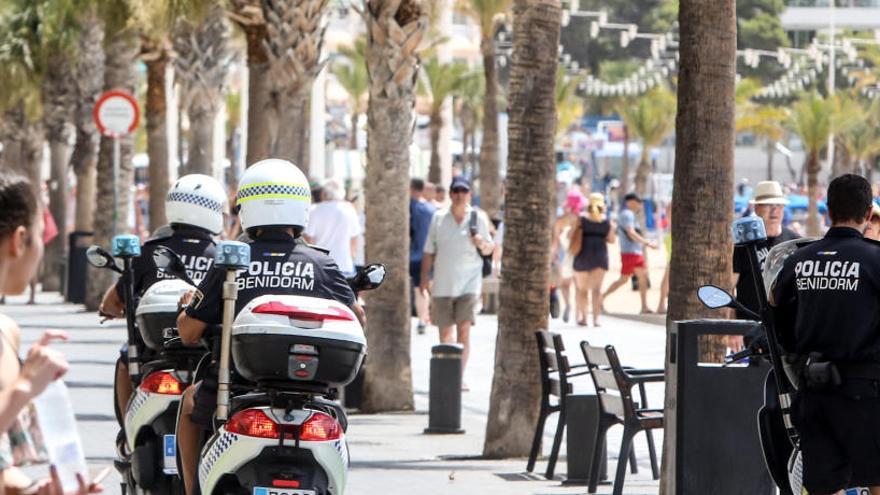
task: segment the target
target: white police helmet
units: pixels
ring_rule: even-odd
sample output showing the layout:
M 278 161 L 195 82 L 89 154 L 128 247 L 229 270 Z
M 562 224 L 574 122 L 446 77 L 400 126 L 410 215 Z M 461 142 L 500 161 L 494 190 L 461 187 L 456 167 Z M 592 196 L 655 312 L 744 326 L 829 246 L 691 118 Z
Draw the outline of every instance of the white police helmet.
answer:
M 240 209 L 239 214 L 242 228 L 246 230 L 256 227 L 281 226 L 305 229 L 308 223 L 308 217 L 311 200 L 310 186 L 305 174 L 291 162 L 281 159 L 265 159 L 254 164 L 246 169 L 240 179 L 236 202 Z
M 166 213 L 169 224 L 186 224 L 204 229 L 214 234 L 219 234 L 223 229 L 224 215 L 228 210 L 228 198 L 222 185 L 212 177 L 200 174 L 190 174 L 179 178 L 170 189 L 166 199 Z

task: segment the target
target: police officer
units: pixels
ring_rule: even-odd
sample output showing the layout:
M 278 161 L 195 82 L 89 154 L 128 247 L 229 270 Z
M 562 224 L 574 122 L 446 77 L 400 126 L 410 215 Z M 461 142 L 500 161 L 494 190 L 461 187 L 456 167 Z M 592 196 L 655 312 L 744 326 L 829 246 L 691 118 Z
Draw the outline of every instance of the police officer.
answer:
M 241 179 L 237 199 L 241 224 L 247 235 L 244 241 L 251 245 L 251 262 L 248 270 L 238 274 L 239 290 L 236 305 L 236 314 L 255 297 L 268 294 L 300 295 L 337 300 L 350 307 L 363 324 L 363 313 L 343 274 L 328 254 L 306 244 L 300 236 L 307 225 L 311 198 L 308 180 L 296 166 L 286 160 L 268 159 L 254 164 L 245 171 Z M 198 456 L 200 429 L 209 429 L 216 405 L 217 378 L 215 369 L 209 372 L 205 379 L 185 391 L 177 432 L 184 482 L 187 494 L 193 494 Z M 184 343 L 195 343 L 202 337 L 208 325 L 222 324 L 222 288 L 226 275 L 224 270 L 212 269 L 197 290 L 184 299 L 185 310 L 178 318 L 178 328 Z
M 801 374 L 801 383 L 792 408 L 792 418 L 800 437 L 803 459 L 803 484 L 811 495 L 832 494 L 847 487 L 870 486 L 872 494 L 880 494 L 880 299 L 880 244 L 863 238 L 862 233 L 871 213 L 872 191 L 869 183 L 862 177 L 849 174 L 833 179 L 828 190 L 828 210 L 833 224 L 824 238 L 798 250 L 786 260 L 770 294 L 770 302 L 774 309 L 781 344 L 787 352 L 808 358 Z
M 209 175 L 192 174 L 180 177 L 170 189 L 166 199 L 166 214 L 170 225 L 161 228 L 143 244 L 140 256 L 132 260 L 134 294 L 137 299 L 151 286 L 158 281 L 169 276 L 158 270 L 151 256 L 156 247 L 167 246 L 180 256 L 190 277 L 196 282 L 202 280 L 212 265 L 214 256 L 214 236 L 221 233 L 224 223 L 224 215 L 228 209 L 228 199 L 222 185 Z M 134 389 L 125 365 L 127 361 L 127 349 L 124 345 L 116 369 L 116 396 L 118 411 L 124 411 Z M 107 290 L 99 307 L 99 314 L 111 318 L 124 317 L 123 282 L 121 278 Z M 139 345 L 139 352 L 144 353 L 143 345 Z

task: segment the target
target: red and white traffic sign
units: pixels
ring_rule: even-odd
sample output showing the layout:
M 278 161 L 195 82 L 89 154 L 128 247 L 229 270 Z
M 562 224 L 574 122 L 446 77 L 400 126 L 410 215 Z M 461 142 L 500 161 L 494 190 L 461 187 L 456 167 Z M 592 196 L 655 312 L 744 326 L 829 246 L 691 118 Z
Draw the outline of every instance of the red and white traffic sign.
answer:
M 94 119 L 101 133 L 106 136 L 117 137 L 129 134 L 137 127 L 140 116 L 140 111 L 136 99 L 129 93 L 119 90 L 112 90 L 102 94 L 96 103 L 93 112 Z

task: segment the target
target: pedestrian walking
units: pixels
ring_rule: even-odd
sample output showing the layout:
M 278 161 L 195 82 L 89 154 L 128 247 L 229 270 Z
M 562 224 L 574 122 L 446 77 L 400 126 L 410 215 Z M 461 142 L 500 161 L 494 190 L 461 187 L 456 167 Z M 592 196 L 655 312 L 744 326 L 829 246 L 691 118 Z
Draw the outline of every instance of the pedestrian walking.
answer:
M 481 293 L 483 256 L 491 255 L 495 247 L 490 232 L 490 222 L 486 214 L 471 206 L 471 189 L 469 181 L 465 177 L 457 176 L 452 181 L 450 188 L 451 206 L 434 214 L 427 236 L 421 267 L 420 291 L 431 294 L 431 320 L 439 329 L 441 343 L 457 342 L 463 345 L 462 368 L 466 367 L 469 351 L 469 338 L 471 326 L 475 323 L 476 306 Z M 433 287 L 428 283 L 433 268 Z
M 418 320 L 417 329 L 418 334 L 424 334 L 426 326 L 429 322 L 428 308 L 429 304 L 428 297 L 421 291 L 416 289 L 421 285 L 421 266 L 426 238 L 434 215 L 436 211 L 435 207 L 422 196 L 425 188 L 424 180 L 417 178 L 411 179 L 410 194 L 410 266 L 411 286 L 413 290 L 413 303 Z
M 599 316 L 601 312 L 602 302 L 601 290 L 603 281 L 609 267 L 608 244 L 615 242 L 615 225 L 607 216 L 604 196 L 599 193 L 591 193 L 585 215 L 579 216 L 571 233 L 571 247 L 569 251 L 573 256 L 573 269 L 576 291 L 576 317 L 578 326 L 586 326 L 588 310 L 592 301 L 593 325 L 599 327 Z
M 357 241 L 361 228 L 357 213 L 352 205 L 345 200 L 345 190 L 335 179 L 329 179 L 322 185 L 321 202 L 313 206 L 310 215 L 310 219 L 304 233 L 306 241 L 328 250 L 332 259 L 336 262 L 340 270 L 347 276 L 351 276 L 355 274 L 354 261 L 354 254 L 357 248 Z
M 637 222 L 636 215 L 642 210 L 643 204 L 642 200 L 636 193 L 628 193 L 624 198 L 624 207 L 618 216 L 618 224 L 617 229 L 619 234 L 622 269 L 620 276 L 606 291 L 603 296 L 603 300 L 609 295 L 628 282 L 632 275 L 637 276 L 638 288 L 640 298 L 642 314 L 650 314 L 654 312 L 647 306 L 647 290 L 648 286 L 646 265 L 643 248 L 657 249 L 657 244 L 643 237 L 641 228 Z
M 770 249 L 779 243 L 798 238 L 797 234 L 782 225 L 785 206 L 788 202 L 779 183 L 774 181 L 762 181 L 755 185 L 753 198 L 749 201 L 755 215 L 762 217 L 767 235 L 767 239 L 759 244 L 757 255 L 761 270 Z M 755 281 L 752 277 L 746 248 L 738 247 L 734 249 L 733 260 L 734 283 L 736 287 L 736 299 L 747 308 L 757 313 L 761 311 L 755 284 L 763 281 Z M 741 319 L 752 319 L 749 314 L 740 310 L 736 310 L 736 318 Z
M 570 249 L 571 231 L 577 227 L 585 201 L 584 197 L 577 188 L 573 188 L 568 193 L 564 202 L 562 215 L 557 218 L 554 224 L 551 252 L 555 257 L 553 265 L 556 282 L 555 286 L 559 289 L 562 297 L 562 318 L 564 322 L 569 322 L 571 299 L 570 289 L 574 278 L 574 255 Z M 581 320 L 579 311 L 575 319 Z

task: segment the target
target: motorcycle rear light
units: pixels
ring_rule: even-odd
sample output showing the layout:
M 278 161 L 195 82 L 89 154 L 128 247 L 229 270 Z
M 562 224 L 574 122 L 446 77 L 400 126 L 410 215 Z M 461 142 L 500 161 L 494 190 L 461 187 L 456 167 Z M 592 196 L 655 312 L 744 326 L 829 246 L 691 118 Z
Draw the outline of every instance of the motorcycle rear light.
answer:
M 276 479 L 272 481 L 272 487 L 283 488 L 299 488 L 301 483 L 297 480 L 292 480 Z
M 269 314 L 285 316 L 291 319 L 309 321 L 324 321 L 331 320 L 352 321 L 355 319 L 352 314 L 341 308 L 333 307 L 329 307 L 321 309 L 313 309 L 301 308 L 276 301 L 261 304 L 253 308 L 252 312 L 259 314 Z
M 342 428 L 338 421 L 329 415 L 319 412 L 315 412 L 310 418 L 301 425 L 300 434 L 300 440 L 305 441 L 323 441 L 336 440 L 341 436 Z
M 279 435 L 277 424 L 261 410 L 257 409 L 246 409 L 235 414 L 230 418 L 226 425 L 227 431 L 241 435 L 261 438 L 278 439 Z
M 169 395 L 181 395 L 183 387 L 179 380 L 172 374 L 168 372 L 161 371 L 152 373 L 143 380 L 140 386 L 142 390 L 153 393 Z

